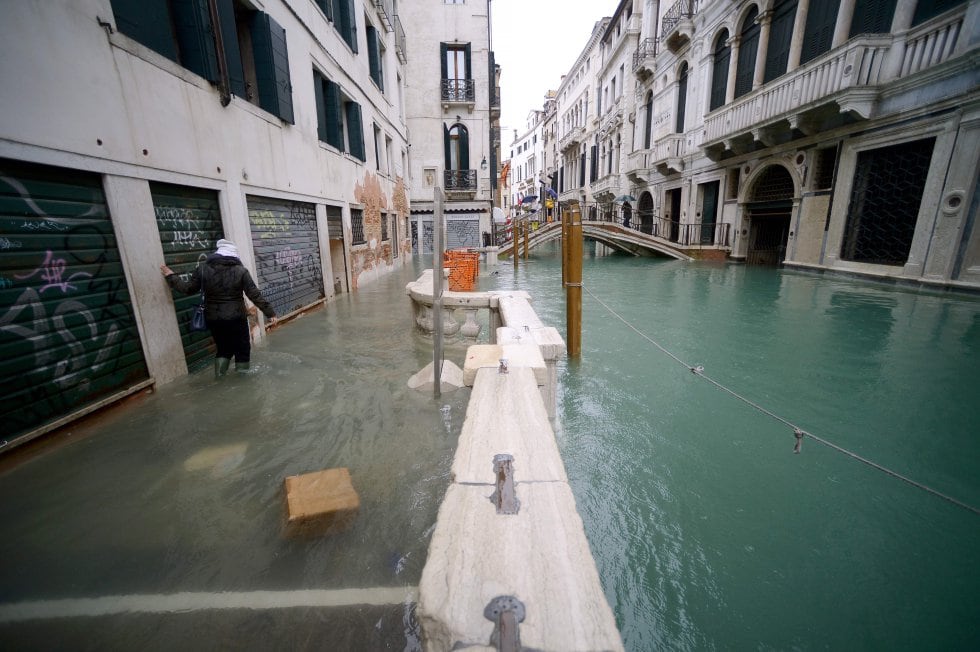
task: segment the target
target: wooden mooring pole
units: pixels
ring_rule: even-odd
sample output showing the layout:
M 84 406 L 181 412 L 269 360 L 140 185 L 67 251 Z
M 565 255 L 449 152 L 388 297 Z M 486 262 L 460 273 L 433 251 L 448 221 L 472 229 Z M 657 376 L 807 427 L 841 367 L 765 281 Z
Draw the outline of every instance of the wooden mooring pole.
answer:
M 434 189 L 435 211 L 434 217 L 433 288 L 433 372 L 434 398 L 438 399 L 441 395 L 441 379 L 443 363 L 443 316 L 442 311 L 443 289 L 443 272 L 444 262 L 443 239 L 444 218 L 443 209 L 443 194 L 441 188 L 437 187 Z
M 567 352 L 570 357 L 579 357 L 581 352 L 582 275 L 583 244 L 581 211 L 578 202 L 572 204 L 567 212 L 567 226 L 563 227 L 567 236 L 567 254 L 563 253 L 563 260 L 566 264 L 567 270 L 564 276 L 566 291 L 566 336 Z

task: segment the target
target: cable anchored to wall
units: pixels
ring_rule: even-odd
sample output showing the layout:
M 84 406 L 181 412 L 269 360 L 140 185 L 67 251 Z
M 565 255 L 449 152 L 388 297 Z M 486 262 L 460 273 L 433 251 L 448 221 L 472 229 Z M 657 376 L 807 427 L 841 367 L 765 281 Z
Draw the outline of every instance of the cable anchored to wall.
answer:
M 794 453 L 799 454 L 802 448 L 802 440 L 806 437 L 888 475 L 973 513 L 980 516 L 980 509 L 923 484 L 801 428 L 792 422 L 743 396 L 705 374 L 703 365 L 692 365 L 686 362 L 641 331 L 619 314 L 583 285 L 587 294 L 630 329 L 670 358 L 704 380 L 747 405 L 792 429 L 795 438 Z

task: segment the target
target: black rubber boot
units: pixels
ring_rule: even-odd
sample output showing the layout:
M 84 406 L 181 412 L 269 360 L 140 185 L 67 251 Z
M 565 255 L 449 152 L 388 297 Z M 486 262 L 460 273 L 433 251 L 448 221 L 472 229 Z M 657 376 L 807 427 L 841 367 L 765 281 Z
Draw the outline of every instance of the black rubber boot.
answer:
M 218 378 L 223 376 L 227 374 L 230 364 L 232 358 L 219 357 L 215 359 L 215 377 Z

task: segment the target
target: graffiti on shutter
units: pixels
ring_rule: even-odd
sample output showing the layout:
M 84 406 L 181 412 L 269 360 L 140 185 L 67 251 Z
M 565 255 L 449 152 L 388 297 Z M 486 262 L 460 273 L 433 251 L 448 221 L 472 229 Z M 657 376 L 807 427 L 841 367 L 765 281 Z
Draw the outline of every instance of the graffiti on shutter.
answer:
M 248 196 L 247 203 L 258 276 L 256 280 L 263 295 L 273 306 L 277 314 L 281 316 L 300 309 L 325 297 L 315 209 L 313 204 Z
M 149 378 L 121 260 L 99 176 L 85 173 L 0 159 L 0 397 L 1 449 L 23 435 Z
M 159 183 L 151 183 L 150 187 L 165 263 L 178 274 L 188 275 L 215 250 L 217 241 L 223 234 L 217 191 Z M 186 362 L 189 370 L 194 371 L 208 365 L 215 349 L 209 332 L 191 332 L 189 328 L 191 311 L 200 301 L 200 294 L 186 295 L 172 290 L 174 306 L 180 328 L 181 340 Z
M 478 219 L 467 219 L 459 220 L 454 219 L 447 220 L 446 227 L 447 231 L 446 244 L 446 249 L 454 249 L 476 247 L 480 247 L 481 245 Z

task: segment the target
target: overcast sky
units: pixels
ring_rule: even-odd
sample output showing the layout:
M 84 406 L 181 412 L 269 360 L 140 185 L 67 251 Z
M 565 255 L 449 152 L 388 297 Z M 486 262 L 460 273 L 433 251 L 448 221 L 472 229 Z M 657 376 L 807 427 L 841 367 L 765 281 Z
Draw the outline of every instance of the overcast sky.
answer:
M 586 45 L 596 21 L 614 12 L 618 3 L 614 0 L 595 0 L 587 2 L 564 0 L 491 0 L 492 46 L 497 64 L 501 66 L 501 108 L 502 148 L 505 159 L 516 128 L 520 134 L 525 131 L 527 114 L 533 109 L 540 109 L 543 105 L 545 92 L 558 89 L 562 74 L 567 72 Z

